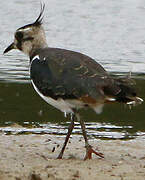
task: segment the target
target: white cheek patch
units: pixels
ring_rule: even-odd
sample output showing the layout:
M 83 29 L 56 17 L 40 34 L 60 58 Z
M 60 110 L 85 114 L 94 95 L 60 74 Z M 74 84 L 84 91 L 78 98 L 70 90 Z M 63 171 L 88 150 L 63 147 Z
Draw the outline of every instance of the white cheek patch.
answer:
M 22 49 L 23 53 L 24 53 L 29 56 L 30 53 L 32 49 L 32 43 L 30 41 L 26 41 L 22 43 Z

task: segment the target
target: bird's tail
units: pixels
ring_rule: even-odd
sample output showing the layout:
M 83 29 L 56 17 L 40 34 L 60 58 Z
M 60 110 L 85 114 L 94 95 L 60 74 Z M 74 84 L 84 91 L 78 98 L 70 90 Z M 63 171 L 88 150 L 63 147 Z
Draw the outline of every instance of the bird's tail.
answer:
M 143 98 L 142 100 L 141 98 L 137 96 L 137 93 L 134 87 L 135 83 L 130 77 L 125 77 L 127 78 L 122 78 L 114 79 L 113 83 L 112 83 L 109 88 L 109 86 L 104 89 L 105 90 L 105 94 L 110 98 L 106 99 L 110 101 L 115 101 L 125 103 L 129 105 L 134 105 L 141 104 L 143 102 Z M 110 90 L 113 89 L 113 91 Z

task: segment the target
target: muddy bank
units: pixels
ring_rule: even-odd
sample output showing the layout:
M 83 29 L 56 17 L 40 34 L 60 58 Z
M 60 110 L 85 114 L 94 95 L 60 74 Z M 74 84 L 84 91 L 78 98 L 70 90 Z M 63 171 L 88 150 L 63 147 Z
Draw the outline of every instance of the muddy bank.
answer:
M 135 140 L 124 141 L 120 140 L 97 140 L 91 139 L 90 142 L 94 147 L 98 147 L 99 151 L 105 154 L 105 159 L 100 159 L 94 155 L 93 160 L 84 161 L 83 158 L 85 154 L 84 142 L 81 136 L 73 136 L 70 141 L 65 152 L 63 160 L 57 160 L 56 158 L 60 150 L 62 144 L 64 140 L 64 136 L 44 135 L 7 135 L 1 134 L 0 139 L 0 180 L 67 180 L 78 180 L 76 179 L 85 180 L 127 180 L 144 180 L 145 176 L 145 137 L 139 138 Z

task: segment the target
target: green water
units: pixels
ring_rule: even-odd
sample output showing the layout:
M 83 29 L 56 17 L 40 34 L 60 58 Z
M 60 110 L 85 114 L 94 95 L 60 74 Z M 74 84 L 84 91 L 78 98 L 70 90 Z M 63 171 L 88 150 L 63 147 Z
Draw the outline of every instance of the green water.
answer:
M 28 133 L 26 132 L 34 133 L 38 133 L 42 134 L 44 133 L 53 134 L 65 134 L 66 132 L 69 120 L 70 117 L 64 118 L 64 114 L 49 105 L 40 98 L 35 91 L 30 83 L 4 82 L 0 82 L 0 123 L 1 131 L 8 134 L 13 132 L 18 133 L 18 128 L 12 128 L 14 123 L 15 124 L 21 125 L 22 128 L 19 128 L 19 133 Z M 81 115 L 87 124 L 88 134 L 97 138 L 126 139 L 133 138 L 137 136 L 141 136 L 145 134 L 145 103 L 142 104 L 131 109 L 123 104 L 117 104 L 107 104 L 104 109 L 102 114 L 98 115 L 90 109 L 81 111 Z M 144 79 L 139 77 L 136 79 L 138 92 L 141 98 L 145 99 Z M 75 134 L 80 134 L 81 130 L 79 124 L 76 124 L 76 127 L 74 131 Z M 5 129 L 7 127 L 11 127 L 9 130 Z M 33 132 L 29 130 L 33 128 Z

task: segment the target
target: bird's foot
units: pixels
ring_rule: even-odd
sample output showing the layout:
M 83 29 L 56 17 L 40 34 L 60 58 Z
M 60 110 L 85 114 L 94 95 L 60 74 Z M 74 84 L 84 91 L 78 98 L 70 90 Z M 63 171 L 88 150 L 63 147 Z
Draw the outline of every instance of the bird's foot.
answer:
M 86 154 L 84 160 L 91 159 L 92 159 L 92 155 L 93 153 L 102 158 L 104 158 L 104 157 L 103 153 L 97 152 L 94 150 L 93 150 L 92 146 L 88 145 L 86 147 Z

